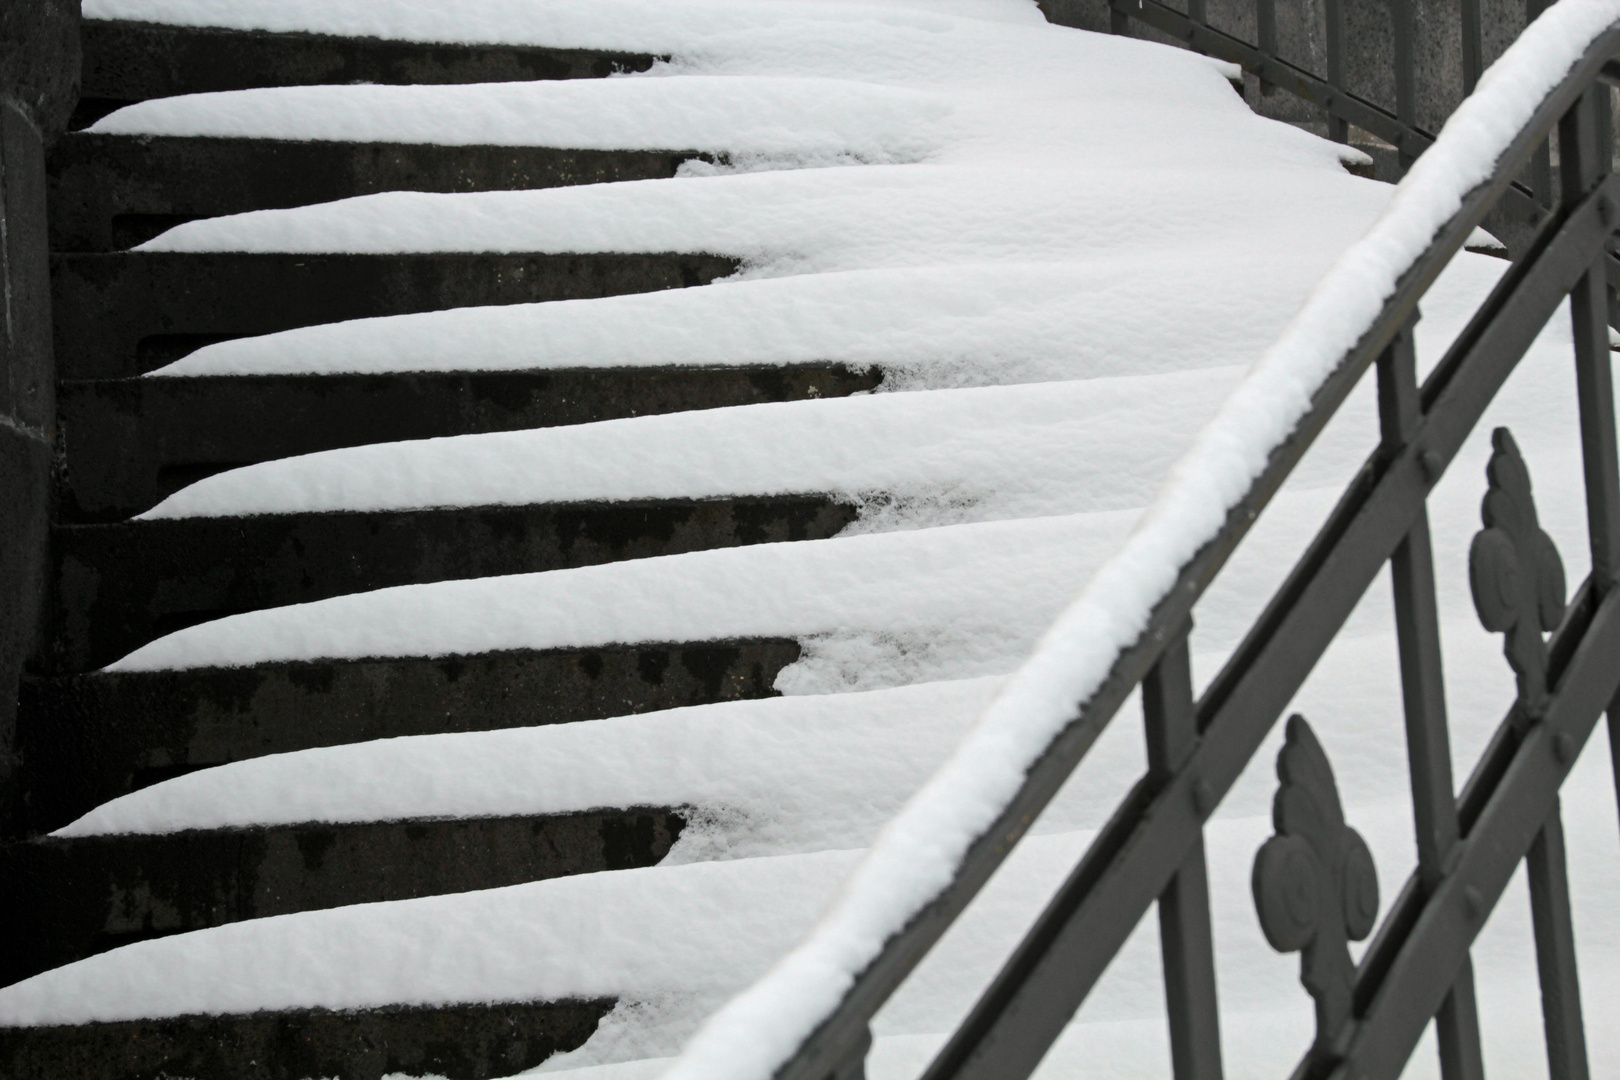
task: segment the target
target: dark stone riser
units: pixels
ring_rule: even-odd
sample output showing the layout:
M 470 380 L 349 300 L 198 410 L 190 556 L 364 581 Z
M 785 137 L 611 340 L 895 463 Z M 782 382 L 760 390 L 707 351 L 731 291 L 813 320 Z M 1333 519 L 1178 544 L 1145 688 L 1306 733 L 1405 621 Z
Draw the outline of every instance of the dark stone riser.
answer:
M 31 678 L 23 683 L 18 732 L 20 767 L 4 797 L 13 811 L 14 835 L 54 831 L 109 799 L 162 780 L 204 767 L 275 753 L 406 735 L 488 730 L 580 721 L 701 704 L 772 696 L 779 671 L 799 658 L 799 643 L 785 638 L 718 642 L 605 646 L 589 649 L 497 653 L 469 656 L 300 662 L 249 667 L 136 672 L 100 672 L 60 678 Z
M 188 831 L 158 835 L 115 835 L 68 839 L 46 838 L 0 846 L 0 918 L 9 926 L 29 926 L 27 935 L 9 935 L 0 946 L 0 986 L 132 942 L 244 920 L 317 909 L 492 888 L 557 877 L 656 865 L 668 852 L 686 824 L 680 813 L 656 807 L 523 817 L 396 821 Z

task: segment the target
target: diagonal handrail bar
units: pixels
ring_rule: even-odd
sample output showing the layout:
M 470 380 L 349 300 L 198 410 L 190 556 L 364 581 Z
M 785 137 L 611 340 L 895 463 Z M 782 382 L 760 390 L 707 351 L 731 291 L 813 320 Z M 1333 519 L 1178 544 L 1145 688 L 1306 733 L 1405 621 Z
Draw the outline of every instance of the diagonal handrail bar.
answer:
M 1201 836 L 1202 824 L 1245 766 L 1367 587 L 1423 513 L 1425 498 L 1541 327 L 1599 257 L 1620 203 L 1620 186 L 1604 167 L 1591 188 L 1567 193 L 1423 386 L 1416 427 L 1397 441 L 1385 436 L 1263 615 L 1197 704 L 1198 732 L 1176 766 L 1152 772 L 1133 788 L 984 996 L 931 1066 L 926 1077 L 1020 1077 L 1031 1071 L 1149 906 L 1159 898 Z M 1241 497 L 1229 501 L 1222 524 L 1177 570 L 1134 640 L 1118 649 L 1106 674 L 1038 753 L 999 812 L 971 839 L 943 882 L 930 880 L 901 928 L 889 935 L 834 998 L 824 970 L 796 969 L 819 980 L 819 1021 L 789 1042 L 767 1043 L 729 1074 L 807 1080 L 858 1078 L 870 1037 L 867 1023 L 992 875 L 1131 694 L 1174 647 L 1181 650 L 1193 606 L 1362 375 L 1410 329 L 1419 300 L 1546 139 L 1620 55 L 1620 27 L 1607 20 L 1579 40 L 1589 42 L 1498 153 L 1489 175 L 1471 188 L 1404 271 L 1357 339 L 1322 378 L 1287 435 L 1274 443 Z M 1438 892 L 1408 886 L 1369 953 L 1357 989 L 1362 1008 L 1372 1008 L 1382 1025 L 1364 1024 L 1354 1048 L 1371 1062 L 1405 1061 L 1403 1019 L 1378 1009 L 1379 986 L 1421 954 L 1434 963 L 1423 994 L 1446 993 L 1457 969 L 1456 937 L 1424 930 L 1426 917 L 1458 889 L 1472 887 L 1487 913 L 1497 894 L 1447 878 Z M 1594 671 L 1591 655 L 1620 645 L 1620 603 L 1607 580 L 1597 580 L 1573 609 L 1580 624 L 1554 640 L 1570 671 Z M 1521 755 L 1553 735 L 1500 739 L 1494 782 L 1470 781 L 1477 807 L 1465 791 L 1461 815 L 1471 824 L 1500 813 L 1503 799 L 1545 808 L 1545 775 L 1527 796 Z M 1615 688 L 1589 675 L 1580 681 L 1581 702 L 1548 707 L 1570 711 L 1563 735 L 1583 739 Z M 726 1025 L 711 1025 L 671 1076 L 702 1074 L 704 1038 L 723 1038 Z M 1487 106 L 1460 109 L 1452 123 L 1472 124 Z M 778 969 L 784 978 L 795 974 L 796 952 Z M 1569 19 L 1589 18 L 1599 5 L 1588 3 Z M 1413 213 L 1436 215 L 1448 208 L 1424 205 Z M 1373 1030 L 1396 1032 L 1372 1045 Z M 750 1001 L 727 1010 L 743 1018 Z M 1396 1075 L 1381 1067 L 1365 1076 Z

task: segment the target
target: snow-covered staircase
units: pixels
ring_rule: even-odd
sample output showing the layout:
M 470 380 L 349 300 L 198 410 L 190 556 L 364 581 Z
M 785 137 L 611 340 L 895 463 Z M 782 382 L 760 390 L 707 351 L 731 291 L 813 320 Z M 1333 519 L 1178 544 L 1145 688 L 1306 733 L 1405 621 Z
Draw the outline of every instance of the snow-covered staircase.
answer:
M 540 571 L 721 546 L 830 536 L 854 519 L 854 509 L 820 496 L 559 504 L 128 521 L 186 483 L 235 466 L 349 445 L 589 422 L 687 409 L 836 396 L 872 388 L 880 374 L 839 364 L 144 379 L 138 376 L 208 342 L 345 319 L 467 306 L 600 296 L 702 284 L 736 270 L 737 260 L 708 254 L 308 256 L 121 252 L 185 220 L 397 190 L 478 191 L 668 177 L 698 153 L 135 136 L 69 132 L 51 158 L 51 226 L 62 441 L 48 675 L 26 687 L 24 811 L 31 832 L 52 831 L 106 801 L 170 776 L 252 756 L 376 738 L 572 721 L 769 694 L 775 675 L 799 653 L 791 639 L 341 663 L 329 661 L 173 672 L 100 673 L 93 670 L 168 632 L 218 616 L 402 584 Z M 4 912 L 18 933 L 4 951 L 7 982 L 136 940 L 290 912 L 451 892 L 658 863 L 686 822 L 671 808 L 629 807 L 559 814 L 285 826 L 28 840 L 4 850 Z M 0 1037 L 6 1076 L 377 1076 L 396 1069 L 485 1077 L 525 1067 L 584 1040 L 611 1001 L 327 1012 L 304 1010 L 145 1024 L 11 1030 Z M 208 91 L 355 81 L 443 83 L 593 77 L 649 67 L 654 57 L 588 50 L 451 46 L 89 20 L 79 124 L 142 99 Z
M 875 832 L 941 760 L 1067 598 L 1125 535 L 1168 466 L 1335 255 L 1381 207 L 1388 191 L 1341 169 L 1341 148 L 1251 115 L 1210 61 L 1156 46 L 1053 29 L 1017 0 L 961 0 L 942 12 L 893 4 L 558 2 L 553 45 L 439 45 L 377 36 L 434 10 L 420 5 L 303 6 L 304 32 L 87 22 L 84 121 L 55 151 L 52 200 L 61 451 L 47 668 L 24 687 L 22 819 L 33 836 L 0 854 L 5 914 L 31 934 L 8 952 L 0 1009 L 0 1075 L 28 1078 L 501 1076 L 595 1040 L 597 1060 L 667 1057 L 712 1007 L 755 975 L 809 923 Z M 1025 869 L 1036 878 L 1063 865 L 1109 805 L 1107 783 L 1061 805 Z M 983 922 L 1009 934 L 1039 894 L 1024 876 Z M 541 8 L 466 1 L 502 34 Z M 1284 561 L 1261 551 L 1237 599 L 1256 602 Z M 1307 511 L 1345 471 L 1338 459 L 1302 472 Z M 1124 742 L 1097 755 L 1106 780 L 1128 775 L 1139 749 Z M 1236 620 L 1211 620 L 1201 648 L 1228 649 Z M 532 79 L 578 79 L 590 92 L 538 95 Z M 173 95 L 168 112 L 113 109 Z M 313 96 L 231 97 L 258 86 Z

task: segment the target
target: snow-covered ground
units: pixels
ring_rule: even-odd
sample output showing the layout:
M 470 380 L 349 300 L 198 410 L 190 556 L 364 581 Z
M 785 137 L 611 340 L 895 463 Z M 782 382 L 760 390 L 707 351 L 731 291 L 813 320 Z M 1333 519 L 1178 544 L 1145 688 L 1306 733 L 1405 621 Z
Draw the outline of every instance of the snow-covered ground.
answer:
M 1387 209 L 1392 189 L 1346 173 L 1342 148 L 1250 114 L 1215 63 L 1182 51 L 1048 26 L 1028 0 L 319 0 L 86 0 L 86 15 L 397 37 L 643 50 L 672 57 L 644 75 L 559 85 L 263 90 L 146 102 L 107 117 L 100 131 L 691 149 L 721 156 L 665 181 L 466 195 L 396 193 L 190 223 L 149 242 L 151 251 L 714 251 L 745 260 L 731 281 L 652 295 L 444 312 L 322 326 L 205 347 L 154 375 L 844 361 L 885 369 L 883 393 L 342 450 L 222 473 L 172 496 L 151 517 L 825 491 L 861 507 L 858 522 L 834 540 L 713 551 L 533 575 L 399 588 L 221 619 L 155 641 L 112 666 L 124 670 L 768 635 L 797 637 L 806 651 L 777 683 L 787 697 L 533 730 L 409 738 L 276 756 L 191 775 L 115 800 L 62 831 L 66 835 L 667 805 L 688 807 L 694 821 L 663 865 L 470 894 L 272 918 L 130 946 L 0 990 L 0 1022 L 32 1024 L 264 1008 L 617 995 L 622 1003 L 585 1047 L 545 1065 L 587 1080 L 635 1080 L 660 1074 L 708 1014 L 767 970 L 815 924 L 886 824 L 942 764 L 1079 590 L 1132 535 L 1169 472 L 1340 256 Z M 1431 500 L 1457 773 L 1464 776 L 1514 692 L 1499 644 L 1475 622 L 1464 573 L 1493 425 L 1509 424 L 1527 454 L 1544 523 L 1578 581 L 1587 562 L 1567 316 L 1553 320 Z M 996 882 L 877 1019 L 874 1080 L 914 1076 L 1142 767 L 1138 713 L 1127 708 Z M 1369 838 L 1387 901 L 1414 861 L 1387 581 L 1375 587 L 1298 699 L 1334 761 L 1350 820 Z M 1219 810 L 1208 834 L 1230 1076 L 1285 1073 L 1310 1041 L 1310 1005 L 1294 959 L 1266 948 L 1247 893 L 1250 861 L 1268 826 L 1278 731 Z M 1195 677 L 1212 676 L 1377 437 L 1370 388 L 1363 386 L 1314 449 L 1197 611 Z M 1145 922 L 1046 1063 L 1044 1075 L 1168 1076 L 1153 920 Z M 1620 963 L 1620 864 L 1613 788 L 1600 744 L 1585 753 L 1565 798 L 1583 971 Z M 1476 950 L 1489 1068 L 1505 1076 L 1545 1074 L 1523 883 L 1509 893 Z M 1425 301 L 1419 355 L 1432 364 L 1506 264 L 1462 254 Z M 1620 994 L 1589 978 L 1586 1003 L 1594 1076 L 1620 1077 Z M 1419 1050 L 1411 1074 L 1437 1075 L 1432 1051 Z

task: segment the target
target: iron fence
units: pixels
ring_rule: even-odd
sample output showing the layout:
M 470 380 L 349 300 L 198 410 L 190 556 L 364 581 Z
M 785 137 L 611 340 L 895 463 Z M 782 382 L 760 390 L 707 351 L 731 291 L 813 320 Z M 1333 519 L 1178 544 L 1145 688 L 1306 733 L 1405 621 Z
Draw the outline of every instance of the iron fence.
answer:
M 1610 82 L 1620 84 L 1620 25 L 1598 37 L 1411 267 L 1356 345 L 1345 354 L 1216 536 L 1189 560 L 1136 643 L 1119 654 L 1107 678 L 1030 768 L 1017 795 L 969 848 L 950 883 L 881 949 L 836 1007 L 776 1075 L 782 1080 L 854 1080 L 863 1075 L 871 1017 L 949 928 L 1069 776 L 1131 693 L 1142 687 L 1149 766 L 925 1073 L 926 1080 L 1017 1080 L 1031 1074 L 1149 907 L 1157 906 L 1173 1067 L 1177 1080 L 1219 1080 L 1222 1070 L 1203 828 L 1385 564 L 1391 566 L 1418 865 L 1378 923 L 1377 883 L 1365 844 L 1343 818 L 1329 761 L 1304 720 L 1289 721 L 1274 812 L 1276 834 L 1259 852 L 1252 879 L 1261 926 L 1276 949 L 1302 952 L 1302 981 L 1316 1003 L 1317 1033 L 1294 1074 L 1296 1080 L 1395 1080 L 1433 1017 L 1445 1080 L 1474 1080 L 1484 1074 L 1469 949 L 1520 862 L 1526 863 L 1552 1080 L 1582 1080 L 1588 1076 L 1558 791 L 1602 713 L 1609 709 L 1611 746 L 1620 756 L 1620 497 L 1609 339 L 1609 237 L 1620 220 L 1620 182 L 1611 172 Z M 1454 786 L 1440 657 L 1439 622 L 1426 500 L 1490 402 L 1566 296 L 1571 305 L 1592 571 L 1566 604 L 1561 557 L 1537 522 L 1529 473 L 1508 431 L 1495 433 L 1482 523 L 1467 568 L 1477 610 L 1487 629 L 1502 633 L 1519 692 L 1459 794 Z M 1238 648 L 1201 696 L 1194 697 L 1188 651 L 1191 609 L 1367 369 L 1376 369 L 1381 438 L 1327 520 Z M 1490 212 L 1526 194 L 1517 179 L 1541 162 L 1555 130 L 1560 152 L 1558 179 L 1505 275 L 1421 385 L 1412 329 L 1424 294 Z M 1189 41 L 1320 99 L 1333 114 L 1418 153 L 1428 135 L 1255 47 L 1232 41 L 1153 0 L 1130 14 L 1186 30 Z M 1372 935 L 1359 965 L 1345 943 Z

